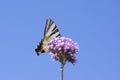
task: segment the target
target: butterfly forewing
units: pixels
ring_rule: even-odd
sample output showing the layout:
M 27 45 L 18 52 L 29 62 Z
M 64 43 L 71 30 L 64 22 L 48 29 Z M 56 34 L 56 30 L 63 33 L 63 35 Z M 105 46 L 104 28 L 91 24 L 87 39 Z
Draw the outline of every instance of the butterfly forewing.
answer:
M 54 22 L 50 19 L 47 19 L 46 21 L 46 25 L 44 31 L 44 38 L 45 36 L 48 31 L 50 27 L 53 23 Z
M 61 36 L 59 31 L 57 27 L 54 22 L 50 19 L 49 18 L 46 22 L 46 26 L 44 32 L 44 37 L 49 37 L 56 38 L 57 36 Z
M 47 51 L 46 47 L 50 40 L 55 39 L 53 38 L 60 37 L 61 36 L 59 31 L 57 27 L 54 22 L 50 19 L 47 19 L 46 22 L 46 24 L 44 32 L 44 38 L 40 41 L 35 50 L 37 53 L 37 55 L 42 54 L 40 53 L 48 52 L 48 49 Z

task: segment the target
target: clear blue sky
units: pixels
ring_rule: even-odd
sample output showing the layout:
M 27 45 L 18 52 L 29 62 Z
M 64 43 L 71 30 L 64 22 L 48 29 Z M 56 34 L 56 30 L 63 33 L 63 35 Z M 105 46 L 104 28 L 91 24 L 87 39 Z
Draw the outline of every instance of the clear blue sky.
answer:
M 47 18 L 53 19 L 60 31 L 63 36 L 71 38 L 75 41 L 78 42 L 80 50 L 80 54 L 77 55 L 78 59 L 77 63 L 74 65 L 67 63 L 65 66 L 65 71 L 64 80 L 120 80 L 120 1 L 118 0 L 62 0 L 1 0 L 0 3 L 0 80 L 59 80 L 60 72 L 60 63 L 52 61 L 51 57 L 47 53 L 40 56 L 37 56 L 34 50 L 39 41 L 43 36 L 43 32 Z

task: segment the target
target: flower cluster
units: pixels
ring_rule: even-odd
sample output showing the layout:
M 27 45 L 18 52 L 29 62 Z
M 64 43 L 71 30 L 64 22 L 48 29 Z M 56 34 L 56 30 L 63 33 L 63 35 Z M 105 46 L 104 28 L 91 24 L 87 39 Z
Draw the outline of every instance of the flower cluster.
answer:
M 60 37 L 56 38 L 52 40 L 48 43 L 47 48 L 49 51 L 50 52 L 51 52 L 53 59 L 57 60 L 63 63 L 64 61 L 64 64 L 67 60 L 68 61 L 72 63 L 74 63 L 76 60 L 75 54 L 78 53 L 78 47 L 77 43 L 73 42 L 72 39 L 71 39 L 64 37 Z

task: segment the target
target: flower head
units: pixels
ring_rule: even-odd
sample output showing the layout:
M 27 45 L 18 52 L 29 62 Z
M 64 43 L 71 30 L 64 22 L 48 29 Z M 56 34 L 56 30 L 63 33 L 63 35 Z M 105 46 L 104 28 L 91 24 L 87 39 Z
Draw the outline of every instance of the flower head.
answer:
M 77 43 L 73 42 L 72 39 L 64 37 L 60 37 L 56 38 L 52 40 L 49 42 L 47 47 L 50 53 L 51 51 L 53 58 L 53 59 L 57 60 L 61 62 L 65 61 L 64 62 L 64 64 L 67 60 L 68 61 L 72 63 L 74 63 L 76 60 L 75 54 L 78 53 L 78 47 Z

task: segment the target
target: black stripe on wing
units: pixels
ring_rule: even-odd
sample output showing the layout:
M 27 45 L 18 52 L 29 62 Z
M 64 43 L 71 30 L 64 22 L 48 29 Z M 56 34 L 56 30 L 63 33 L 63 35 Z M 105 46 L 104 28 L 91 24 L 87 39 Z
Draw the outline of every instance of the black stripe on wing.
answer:
M 50 36 L 55 35 L 55 37 L 57 37 L 61 36 L 60 32 L 59 31 L 56 26 L 55 26 L 53 30 L 52 31 L 52 32 L 49 37 L 52 37 Z M 57 33 L 58 32 L 58 34 L 54 34 Z
M 51 19 L 47 19 L 46 22 L 46 24 L 44 32 L 44 38 L 46 34 L 50 28 L 50 26 L 54 23 Z
M 41 53 L 45 52 L 43 51 L 42 51 L 43 39 L 41 39 L 41 40 L 35 49 L 35 51 L 37 54 L 38 55 Z

